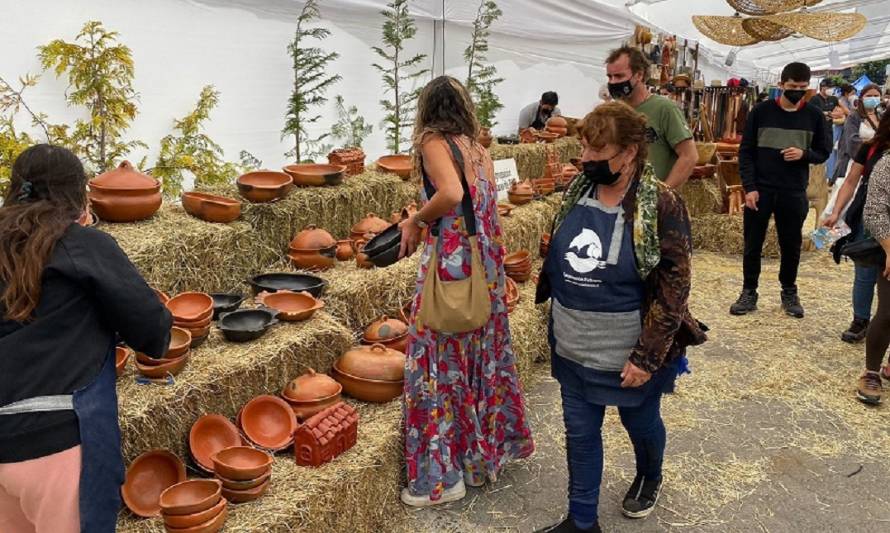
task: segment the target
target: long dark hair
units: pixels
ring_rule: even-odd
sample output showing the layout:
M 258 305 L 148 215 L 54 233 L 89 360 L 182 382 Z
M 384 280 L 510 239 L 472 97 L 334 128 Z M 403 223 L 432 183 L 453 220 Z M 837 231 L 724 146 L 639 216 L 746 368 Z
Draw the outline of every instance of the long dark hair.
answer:
M 876 152 L 882 152 L 890 149 L 890 112 L 883 115 L 876 129 L 876 133 L 873 139 L 872 139 L 865 144 L 876 147 Z
M 18 321 L 28 321 L 39 302 L 43 271 L 57 241 L 84 210 L 87 204 L 86 189 L 87 178 L 80 160 L 70 150 L 44 143 L 28 148 L 18 156 L 13 165 L 11 179 L 0 212 L 0 280 L 6 284 L 0 302 L 5 309 L 5 318 Z
M 468 91 L 457 79 L 449 76 L 441 76 L 434 79 L 424 87 L 418 99 L 413 138 L 413 165 L 418 176 L 422 172 L 420 159 L 421 147 L 427 136 L 431 134 L 448 135 L 464 135 L 474 144 L 481 130 L 475 114 L 475 107 Z
M 877 129 L 878 125 L 873 123 L 864 105 L 864 95 L 870 91 L 877 91 L 879 98 L 881 94 L 881 90 L 879 86 L 875 84 L 866 85 L 861 92 L 856 104 L 856 109 L 860 117 L 864 120 L 866 120 L 873 129 Z

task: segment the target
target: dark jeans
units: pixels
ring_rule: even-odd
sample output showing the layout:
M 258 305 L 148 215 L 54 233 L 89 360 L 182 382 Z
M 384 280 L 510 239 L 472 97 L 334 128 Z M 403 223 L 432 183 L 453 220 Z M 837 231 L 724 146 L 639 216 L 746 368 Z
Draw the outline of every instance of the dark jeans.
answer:
M 801 253 L 803 225 L 809 212 L 809 203 L 804 192 L 779 191 L 767 189 L 759 190 L 760 197 L 757 211 L 744 208 L 744 289 L 757 289 L 761 270 L 762 249 L 768 230 L 770 218 L 774 215 L 781 255 L 781 261 L 779 278 L 782 288 L 795 289 Z
M 890 282 L 879 272 L 877 283 L 878 308 L 870 326 L 866 340 L 866 369 L 873 371 L 878 371 L 890 345 Z
M 588 402 L 584 396 L 583 383 L 580 379 L 576 381 L 560 380 L 566 437 L 569 478 L 569 514 L 579 526 L 586 527 L 598 520 L 598 504 L 603 471 L 603 446 L 601 430 L 606 407 Z M 653 392 L 637 407 L 619 407 L 618 411 L 622 422 L 630 437 L 635 452 L 637 473 L 648 479 L 660 479 L 666 442 L 666 431 L 660 413 L 661 392 Z

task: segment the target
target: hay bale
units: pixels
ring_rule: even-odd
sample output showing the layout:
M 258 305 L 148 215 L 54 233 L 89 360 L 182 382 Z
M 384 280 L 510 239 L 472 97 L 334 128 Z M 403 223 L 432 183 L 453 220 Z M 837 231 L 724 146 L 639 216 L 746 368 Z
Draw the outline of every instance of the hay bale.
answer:
M 716 178 L 702 179 L 689 180 L 678 192 L 685 202 L 690 216 L 695 217 L 701 215 L 721 213 L 723 210 L 723 197 L 718 183 Z
M 741 255 L 744 251 L 744 242 L 743 215 L 704 214 L 691 218 L 693 243 L 694 249 L 733 255 Z M 775 228 L 774 221 L 771 220 L 763 248 L 762 256 L 771 258 L 779 257 L 778 237 Z
M 515 208 L 509 216 L 501 218 L 504 245 L 509 252 L 525 249 L 537 255 L 541 235 L 550 231 L 553 220 L 558 210 L 562 197 L 561 193 L 548 196 L 542 200 L 532 202 Z
M 389 531 L 406 516 L 398 497 L 403 462 L 400 401 L 378 406 L 366 405 L 361 409 L 357 445 L 331 462 L 318 468 L 298 467 L 290 450 L 275 457 L 271 484 L 268 491 L 262 498 L 250 503 L 230 506 L 224 530 L 231 533 L 259 533 L 305 531 Z M 117 531 L 124 533 L 164 532 L 162 519 L 139 519 L 124 511 L 119 519 Z
M 521 179 L 536 179 L 541 177 L 544 173 L 547 160 L 548 149 L 552 147 L 558 153 L 560 162 L 569 163 L 570 159 L 581 157 L 581 143 L 576 137 L 565 137 L 550 144 L 529 144 L 507 145 L 493 144 L 489 150 L 492 159 L 499 160 L 512 158 L 516 160 L 517 169 Z
M 547 327 L 549 316 L 549 304 L 535 305 L 536 284 L 532 281 L 518 285 L 520 296 L 520 300 L 515 310 L 509 314 L 509 319 L 513 349 L 516 360 L 517 371 L 523 383 L 528 384 L 534 373 L 535 363 L 550 360 L 550 349 L 547 336 Z M 536 261 L 533 267 L 533 272 L 537 274 L 541 269 L 543 261 Z
M 150 220 L 127 224 L 100 223 L 97 228 L 109 234 L 114 238 L 147 280 L 157 288 L 174 293 L 186 290 L 225 291 L 236 289 L 247 276 L 261 268 L 262 264 L 254 252 L 254 236 L 250 225 L 240 220 L 229 224 L 210 224 L 187 215 L 180 206 L 166 205 Z
M 134 382 L 135 370 L 131 364 L 118 382 L 119 418 L 123 440 L 122 447 L 125 458 L 131 460 L 144 451 L 154 448 L 166 448 L 183 457 L 187 457 L 186 440 L 191 424 L 201 415 L 213 412 L 233 417 L 244 403 L 261 393 L 278 394 L 289 381 L 309 367 L 326 372 L 335 359 L 353 344 L 353 334 L 323 312 L 307 322 L 295 324 L 285 323 L 275 327 L 260 339 L 247 343 L 227 343 L 217 329 L 204 345 L 193 351 L 188 365 L 171 386 L 153 384 L 141 385 Z

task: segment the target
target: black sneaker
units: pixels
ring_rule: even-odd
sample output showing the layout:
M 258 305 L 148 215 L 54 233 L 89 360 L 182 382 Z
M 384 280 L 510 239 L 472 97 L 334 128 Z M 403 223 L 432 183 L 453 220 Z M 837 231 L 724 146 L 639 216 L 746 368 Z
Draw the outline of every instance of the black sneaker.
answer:
M 537 533 L 602 533 L 602 529 L 597 522 L 591 528 L 585 529 L 578 528 L 571 516 L 567 516 L 561 523 L 542 529 L 534 531 Z
M 744 289 L 735 303 L 730 307 L 730 314 L 737 316 L 742 316 L 757 310 L 758 294 L 756 290 L 752 289 Z
M 662 484 L 662 480 L 647 480 L 638 474 L 625 496 L 622 506 L 622 512 L 626 518 L 639 519 L 647 517 L 655 508 L 660 492 Z
M 804 318 L 804 310 L 802 306 L 796 289 L 783 289 L 781 295 L 782 306 L 786 314 L 795 318 Z
M 868 319 L 864 319 L 854 318 L 849 328 L 841 335 L 841 340 L 847 343 L 854 344 L 858 343 L 864 340 L 867 335 L 870 322 Z

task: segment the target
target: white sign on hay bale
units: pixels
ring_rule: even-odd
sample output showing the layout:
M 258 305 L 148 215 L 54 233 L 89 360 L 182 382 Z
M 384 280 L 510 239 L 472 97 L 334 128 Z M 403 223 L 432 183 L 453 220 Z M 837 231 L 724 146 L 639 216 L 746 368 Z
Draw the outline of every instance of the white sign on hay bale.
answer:
M 497 187 L 499 201 L 507 199 L 507 192 L 511 185 L 515 181 L 520 181 L 515 158 L 509 159 L 494 160 L 494 166 L 495 180 Z

